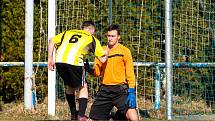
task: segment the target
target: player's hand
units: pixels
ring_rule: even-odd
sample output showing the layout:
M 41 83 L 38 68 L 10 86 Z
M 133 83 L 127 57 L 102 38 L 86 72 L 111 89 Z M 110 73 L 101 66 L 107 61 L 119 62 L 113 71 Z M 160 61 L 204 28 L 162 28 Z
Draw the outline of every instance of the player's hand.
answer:
M 127 102 L 130 109 L 135 109 L 136 107 L 136 100 L 134 92 L 135 92 L 134 89 L 135 88 L 130 88 L 129 87 L 128 92 Z
M 110 49 L 108 45 L 108 43 L 105 50 L 105 55 L 108 56 L 109 54 Z
M 87 72 L 92 75 L 94 74 L 94 69 L 91 68 L 89 64 L 88 60 L 87 58 L 85 64 L 84 62 L 84 67 Z
M 54 71 L 55 67 L 55 64 L 53 60 L 52 59 L 48 59 L 48 69 L 52 71 Z

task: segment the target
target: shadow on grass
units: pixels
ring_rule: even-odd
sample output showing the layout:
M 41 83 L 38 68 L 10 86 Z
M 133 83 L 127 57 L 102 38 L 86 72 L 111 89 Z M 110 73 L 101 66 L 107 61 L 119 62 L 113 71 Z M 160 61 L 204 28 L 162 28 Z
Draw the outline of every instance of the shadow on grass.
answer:
M 143 118 L 151 118 L 147 110 L 143 110 L 139 109 L 139 115 Z

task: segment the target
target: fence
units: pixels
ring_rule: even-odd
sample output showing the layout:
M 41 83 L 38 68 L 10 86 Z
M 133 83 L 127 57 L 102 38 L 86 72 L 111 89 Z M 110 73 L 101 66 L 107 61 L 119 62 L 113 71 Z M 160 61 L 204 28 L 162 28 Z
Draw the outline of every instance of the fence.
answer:
M 138 102 L 140 115 L 144 118 L 151 118 L 162 119 L 166 118 L 167 109 L 166 94 L 167 93 L 166 86 L 165 53 L 166 49 L 165 45 L 167 40 L 165 40 L 165 2 L 160 0 L 132 0 L 128 1 L 124 0 L 101 0 L 97 1 L 93 0 L 56 0 L 56 34 L 69 29 L 79 28 L 82 21 L 91 19 L 96 23 L 97 29 L 96 36 L 104 43 L 107 41 L 105 35 L 106 33 L 105 28 L 112 23 L 118 23 L 122 30 L 121 42 L 131 50 L 134 62 L 137 62 L 135 66 L 136 78 L 138 85 Z M 172 110 L 173 118 L 182 119 L 186 118 L 191 119 L 196 116 L 209 115 L 214 113 L 215 105 L 215 84 L 214 80 L 215 42 L 215 3 L 211 0 L 199 0 L 195 1 L 175 0 L 172 3 L 172 42 L 173 56 L 172 60 L 173 64 L 172 75 L 173 79 L 172 84 Z M 43 0 L 36 4 L 38 5 L 40 10 L 40 36 L 41 40 L 47 41 L 47 9 L 48 1 Z M 90 77 L 91 83 L 90 88 L 92 97 L 95 92 L 95 85 L 98 85 L 96 79 Z M 61 86 L 55 90 L 63 91 Z M 46 57 L 46 53 L 41 53 L 41 56 Z M 62 98 L 61 94 L 57 91 L 57 95 Z M 93 62 L 93 57 L 89 59 Z

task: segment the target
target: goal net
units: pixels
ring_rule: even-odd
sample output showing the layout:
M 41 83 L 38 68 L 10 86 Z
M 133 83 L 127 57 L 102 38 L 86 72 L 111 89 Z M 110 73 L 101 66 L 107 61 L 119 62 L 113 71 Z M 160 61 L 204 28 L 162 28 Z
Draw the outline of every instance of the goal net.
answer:
M 79 29 L 83 20 L 91 20 L 95 22 L 97 28 L 96 37 L 100 39 L 101 43 L 106 43 L 106 28 L 111 24 L 115 23 L 120 25 L 122 33 L 121 36 L 121 43 L 128 47 L 131 51 L 135 65 L 135 73 L 138 86 L 137 87 L 138 107 L 141 118 L 152 118 L 165 119 L 166 102 L 166 90 L 165 61 L 165 10 L 164 1 L 158 0 L 98 0 L 56 0 L 56 34 L 60 33 L 65 30 L 74 29 Z M 173 111 L 174 109 L 173 115 L 179 118 L 188 115 L 212 114 L 214 111 L 215 91 L 214 76 L 215 74 L 214 69 L 215 27 L 215 5 L 213 0 L 199 0 L 195 1 L 175 0 L 172 3 L 172 29 L 173 67 Z M 97 79 L 89 76 L 89 83 L 90 96 L 93 97 L 99 84 Z M 64 99 L 63 81 L 57 76 L 57 95 L 58 99 Z M 62 109 L 56 108 L 57 115 L 62 113 Z M 155 103 L 158 98 L 159 104 L 157 108 Z M 63 111 L 69 115 L 69 109 Z M 157 88 L 155 84 L 159 84 L 162 86 Z M 155 90 L 160 90 L 158 95 Z M 93 61 L 93 57 L 91 57 L 91 61 Z

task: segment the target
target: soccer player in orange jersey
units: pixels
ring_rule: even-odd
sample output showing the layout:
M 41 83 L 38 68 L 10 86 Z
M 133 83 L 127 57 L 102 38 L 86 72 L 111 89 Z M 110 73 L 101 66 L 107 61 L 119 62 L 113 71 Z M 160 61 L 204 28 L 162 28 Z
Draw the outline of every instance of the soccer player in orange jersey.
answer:
M 119 43 L 120 37 L 120 30 L 119 25 L 114 24 L 109 27 L 107 31 L 108 46 L 104 46 L 104 51 L 105 49 L 108 53 L 108 58 L 106 62 L 105 63 L 101 63 L 98 59 L 95 59 L 94 68 L 94 76 L 101 77 L 101 86 L 100 86 L 90 111 L 90 118 L 94 120 L 108 120 L 112 109 L 114 106 L 118 109 L 114 118 L 112 119 L 117 120 L 131 120 L 135 121 L 139 119 L 137 114 L 136 107 L 135 87 L 136 87 L 133 62 L 132 57 L 130 50 L 126 47 Z

